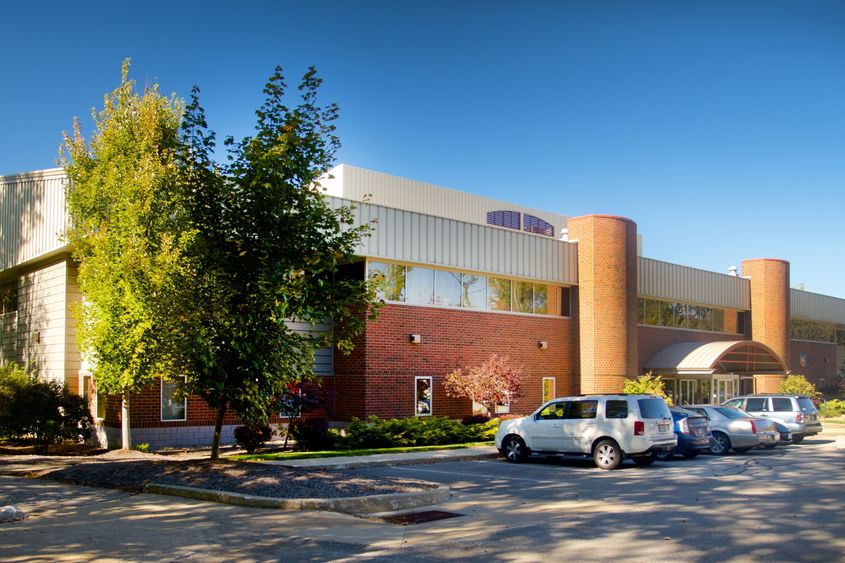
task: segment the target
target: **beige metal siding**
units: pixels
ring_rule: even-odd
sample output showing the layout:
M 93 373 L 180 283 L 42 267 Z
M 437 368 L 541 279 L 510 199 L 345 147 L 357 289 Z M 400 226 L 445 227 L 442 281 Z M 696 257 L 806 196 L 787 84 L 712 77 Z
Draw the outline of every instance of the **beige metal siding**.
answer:
M 840 324 L 845 324 L 845 299 L 814 293 L 796 289 L 791 289 L 790 294 L 790 300 L 791 316 L 807 319 L 832 322 Z
M 550 238 L 428 215 L 371 204 L 358 204 L 355 212 L 356 224 L 371 224 L 374 228 L 372 235 L 364 240 L 358 252 L 362 256 L 445 267 L 567 284 L 577 284 L 577 245 Z M 354 203 L 340 198 L 328 198 L 333 208 Z
M 61 382 L 65 381 L 65 362 L 67 319 L 66 287 L 67 283 L 67 262 L 63 260 L 22 273 L 19 286 L 18 303 L 17 336 L 22 361 L 35 366 L 41 376 Z
M 656 298 L 743 310 L 750 310 L 750 283 L 748 279 L 688 267 L 643 257 L 638 257 L 638 295 Z
M 562 229 L 566 227 L 567 216 L 540 210 L 418 181 L 343 164 L 330 171 L 333 178 L 320 181 L 328 195 L 361 202 L 367 195 L 371 204 L 457 220 L 470 223 L 487 225 L 487 211 L 505 210 L 520 211 L 524 215 L 529 214 L 539 218 L 553 225 L 555 229 L 555 237 L 559 237 Z
M 64 247 L 60 237 L 67 225 L 65 190 L 66 176 L 61 168 L 15 175 L 0 177 L 0 271 L 34 259 Z

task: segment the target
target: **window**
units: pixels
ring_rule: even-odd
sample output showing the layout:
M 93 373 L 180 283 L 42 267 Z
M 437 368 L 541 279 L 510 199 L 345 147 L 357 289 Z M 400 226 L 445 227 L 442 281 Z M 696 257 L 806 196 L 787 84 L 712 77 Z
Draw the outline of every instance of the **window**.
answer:
M 17 289 L 17 283 L 12 283 L 4 286 L 0 287 L 0 314 L 16 312 L 18 308 Z
M 513 298 L 512 303 L 514 312 L 531 313 L 533 310 L 533 284 L 529 282 L 517 281 L 513 283 Z
M 543 386 L 542 389 L 542 403 L 544 403 L 555 398 L 556 390 L 555 392 L 556 383 L 556 379 L 553 377 L 544 377 L 542 381 Z
M 503 210 L 498 211 L 492 211 L 487 213 L 487 224 L 518 230 L 520 229 L 521 217 L 520 212 Z
M 564 402 L 556 402 L 550 404 L 539 412 L 536 418 L 539 420 L 555 420 L 564 418 L 566 403 Z
M 523 230 L 527 232 L 553 237 L 555 236 L 555 230 L 553 225 L 539 218 L 529 214 L 525 214 Z
M 718 332 L 724 332 L 724 318 L 725 313 L 723 309 L 712 309 L 712 330 Z
M 533 290 L 533 313 L 538 314 L 548 314 L 549 308 L 549 286 L 543 285 L 535 284 Z
M 746 311 L 737 311 L 737 317 L 736 334 L 745 334 L 746 315 Z
M 501 403 L 497 403 L 495 406 L 495 414 L 506 414 L 510 413 L 510 400 L 509 393 L 506 392 L 504 399 Z
M 571 287 L 564 287 L 560 288 L 562 296 L 561 299 L 561 315 L 565 317 L 571 317 Z
M 182 421 L 186 420 L 186 416 L 187 398 L 184 391 L 185 387 L 185 377 L 171 381 L 161 380 L 161 421 Z
M 584 401 L 573 401 L 569 403 L 569 407 L 566 414 L 566 419 L 591 419 L 596 418 L 598 400 L 586 400 Z
M 836 332 L 836 344 L 839 346 L 845 346 L 845 329 L 837 329 Z
M 488 278 L 488 309 L 493 310 L 510 311 L 511 284 L 510 280 L 498 278 Z
M 672 417 L 668 407 L 663 399 L 657 398 L 652 399 L 639 399 L 637 400 L 639 407 L 641 418 L 666 418 L 671 419 Z
M 417 376 L 415 379 L 415 414 L 418 416 L 427 416 L 432 414 L 432 376 Z
M 836 329 L 834 324 L 820 321 L 816 321 L 794 318 L 791 321 L 791 338 L 795 339 L 808 340 L 823 342 L 836 342 Z
M 791 399 L 787 398 L 772 398 L 773 412 L 790 412 L 794 411 Z
M 605 418 L 610 419 L 623 419 L 628 417 L 628 403 L 624 400 L 607 400 L 605 406 Z
M 768 400 L 765 398 L 748 398 L 747 401 L 745 410 L 757 412 L 768 411 Z M 736 405 L 730 405 L 733 406 L 738 406 Z
M 404 301 L 405 289 L 405 267 L 400 265 L 375 262 L 370 262 L 368 266 L 369 268 L 369 277 L 371 281 L 376 287 L 377 297 L 386 301 Z
M 684 328 L 707 331 L 724 332 L 724 310 L 701 305 L 696 305 L 665 301 L 647 298 L 639 298 L 637 302 L 637 319 L 639 324 L 677 328 Z
M 107 412 L 107 401 L 108 397 L 105 392 L 97 391 L 95 398 L 95 409 L 97 419 L 105 419 Z
M 434 303 L 440 305 L 458 307 L 462 305 L 462 276 L 460 273 L 441 270 L 435 270 L 435 290 Z
M 424 304 L 434 304 L 434 270 L 425 268 L 408 266 L 406 269 L 406 288 L 405 299 L 407 303 Z
M 461 279 L 461 306 L 476 309 L 486 309 L 487 287 L 487 277 L 464 273 Z

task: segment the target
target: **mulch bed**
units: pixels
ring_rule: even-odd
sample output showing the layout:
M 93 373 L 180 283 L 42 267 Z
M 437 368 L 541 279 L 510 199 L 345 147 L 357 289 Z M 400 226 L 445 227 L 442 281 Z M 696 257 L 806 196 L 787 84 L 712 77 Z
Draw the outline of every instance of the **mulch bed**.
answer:
M 361 475 L 351 471 L 301 470 L 253 462 L 248 462 L 172 459 L 160 455 L 137 452 L 125 452 L 118 450 L 97 456 L 79 457 L 35 456 L 0 456 L 0 466 L 28 464 L 44 469 L 38 471 L 38 476 L 66 483 L 126 490 L 132 492 L 141 492 L 145 485 L 154 482 L 277 498 L 335 498 L 418 491 L 429 489 L 434 485 L 411 480 L 383 478 Z

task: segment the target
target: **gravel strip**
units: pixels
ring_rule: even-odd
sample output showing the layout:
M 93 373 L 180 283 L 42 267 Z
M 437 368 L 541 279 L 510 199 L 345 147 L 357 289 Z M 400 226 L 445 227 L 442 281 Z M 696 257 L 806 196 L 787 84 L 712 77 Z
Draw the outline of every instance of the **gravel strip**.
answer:
M 19 465 L 23 463 L 49 467 L 38 476 L 61 482 L 139 492 L 149 483 L 162 483 L 276 498 L 302 499 L 307 498 L 337 498 L 431 490 L 431 484 L 405 479 L 378 478 L 342 471 L 292 469 L 253 462 L 194 460 L 169 460 L 157 455 L 137 452 L 121 453 L 110 452 L 103 455 L 89 458 L 44 456 L 3 456 L 0 460 L 0 467 L 6 464 Z

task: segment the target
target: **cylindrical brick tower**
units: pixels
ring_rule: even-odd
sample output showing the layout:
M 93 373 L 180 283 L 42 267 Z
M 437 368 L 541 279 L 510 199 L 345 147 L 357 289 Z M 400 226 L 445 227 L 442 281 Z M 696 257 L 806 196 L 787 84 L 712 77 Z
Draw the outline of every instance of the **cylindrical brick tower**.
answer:
M 742 275 L 750 279 L 751 293 L 751 338 L 768 346 L 788 365 L 790 318 L 789 262 L 778 259 L 762 258 L 742 261 Z
M 588 215 L 567 220 L 569 240 L 578 242 L 579 343 L 580 347 L 581 393 L 606 393 L 621 392 L 625 377 L 637 375 L 637 259 L 636 224 L 627 218 L 603 215 Z

